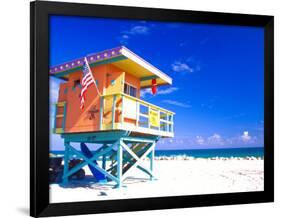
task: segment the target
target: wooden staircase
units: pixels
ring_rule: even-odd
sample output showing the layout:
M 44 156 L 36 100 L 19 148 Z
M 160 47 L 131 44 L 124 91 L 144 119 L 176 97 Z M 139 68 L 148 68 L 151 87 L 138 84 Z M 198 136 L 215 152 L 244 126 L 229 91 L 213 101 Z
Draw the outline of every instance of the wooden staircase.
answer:
M 132 157 L 128 152 L 124 152 L 123 156 L 122 169 L 122 174 L 125 174 L 136 162 L 135 158 Z M 130 148 L 140 159 L 148 149 L 149 147 L 147 143 L 134 143 Z M 108 170 L 112 175 L 116 176 L 117 174 L 117 159 L 116 157 L 117 153 L 118 152 L 114 151 L 110 158 L 112 161 L 110 168 Z

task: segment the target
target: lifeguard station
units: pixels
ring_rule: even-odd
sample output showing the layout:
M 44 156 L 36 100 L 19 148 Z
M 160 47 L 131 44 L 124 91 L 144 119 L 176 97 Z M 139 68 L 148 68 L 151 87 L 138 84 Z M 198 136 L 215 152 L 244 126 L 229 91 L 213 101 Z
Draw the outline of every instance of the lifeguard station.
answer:
M 96 84 L 89 87 L 86 94 L 86 98 L 83 111 L 80 108 L 80 101 L 81 83 L 83 76 L 82 69 L 84 58 L 74 60 L 50 68 L 50 75 L 61 79 L 65 81 L 60 84 L 58 101 L 55 107 L 54 133 L 60 134 L 64 141 L 65 150 L 64 155 L 64 163 L 68 163 L 70 157 L 75 154 L 84 161 L 70 170 L 68 164 L 64 164 L 63 183 L 68 184 L 68 177 L 86 165 L 88 165 L 96 171 L 97 177 L 102 178 L 97 174 L 101 175 L 108 181 L 112 180 L 116 182 L 117 187 L 121 187 L 123 181 L 132 169 L 137 168 L 147 174 L 151 179 L 154 178 L 153 169 L 154 155 L 156 142 L 162 137 L 173 137 L 173 117 L 174 113 L 170 111 L 149 103 L 140 99 L 140 89 L 149 88 L 153 86 L 168 85 L 172 85 L 172 79 L 161 71 L 144 60 L 125 47 L 119 47 L 89 55 L 86 57 L 94 77 Z M 90 155 L 84 153 L 72 146 L 74 142 L 83 144 L 87 143 L 101 146 Z M 143 163 L 146 157 L 150 159 L 148 168 Z M 97 160 L 101 160 L 101 167 L 98 163 Z

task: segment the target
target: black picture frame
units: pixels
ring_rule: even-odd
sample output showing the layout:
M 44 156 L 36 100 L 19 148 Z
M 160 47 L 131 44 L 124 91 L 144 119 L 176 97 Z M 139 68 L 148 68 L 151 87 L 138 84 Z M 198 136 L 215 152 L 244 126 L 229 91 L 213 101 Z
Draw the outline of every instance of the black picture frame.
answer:
M 274 77 L 274 20 L 273 16 L 252 15 L 194 11 L 146 8 L 84 4 L 40 1 L 36 1 L 30 3 L 30 115 L 30 215 L 35 217 L 40 216 L 51 216 L 115 212 L 148 210 L 193 207 L 221 205 L 272 202 L 274 201 L 274 94 Z M 97 201 L 49 204 L 49 181 L 48 177 L 49 153 L 49 61 L 49 24 L 48 19 L 49 15 L 55 15 L 90 16 L 112 18 L 122 18 L 167 21 L 178 21 L 209 24 L 218 24 L 248 26 L 256 26 L 264 28 L 264 112 L 264 191 L 253 192 L 181 196 L 134 199 Z

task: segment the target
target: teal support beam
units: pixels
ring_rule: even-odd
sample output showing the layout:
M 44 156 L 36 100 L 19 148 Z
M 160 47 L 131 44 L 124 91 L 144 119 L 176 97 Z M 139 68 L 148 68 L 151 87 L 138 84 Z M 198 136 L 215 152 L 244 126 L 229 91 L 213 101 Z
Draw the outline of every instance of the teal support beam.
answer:
M 116 100 L 116 96 L 115 94 L 113 98 L 112 113 L 112 129 L 114 129 L 115 117 L 115 110 Z
M 111 151 L 112 151 L 113 147 L 117 144 L 115 143 L 110 146 L 104 149 L 98 153 L 97 153 L 90 158 L 89 161 L 92 162 L 95 160 L 97 160 L 100 156 L 105 154 Z M 88 164 L 88 162 L 84 161 L 86 162 L 83 162 L 77 165 L 70 170 L 69 170 L 67 174 L 64 174 L 64 177 L 72 175 L 74 173 L 80 169 Z M 83 159 L 84 159 L 84 155 L 82 156 L 81 157 L 82 153 L 79 151 L 78 151 L 72 147 L 70 146 L 69 146 L 71 150 L 75 153 L 80 157 Z
M 107 177 L 113 180 L 118 183 L 118 179 L 114 176 L 109 173 L 105 170 L 101 168 L 97 165 L 90 159 L 85 156 L 79 151 L 78 151 L 72 147 L 70 146 L 69 148 L 71 149 L 73 153 L 77 155 L 79 157 L 83 159 L 86 163 L 87 164 L 89 164 L 105 175 Z
M 105 171 L 106 167 L 106 155 L 105 153 L 102 157 L 102 167 Z M 107 146 L 104 144 L 103 147 L 104 148 Z
M 154 178 L 154 177 L 151 171 L 146 169 L 146 168 L 141 167 L 143 166 L 138 165 L 137 168 L 147 174 L 151 177 Z M 153 180 L 152 178 L 151 180 Z
M 64 142 L 65 149 L 64 154 L 64 167 L 63 176 L 64 174 L 63 179 L 63 185 L 67 185 L 68 183 L 68 178 L 67 173 L 68 175 L 68 170 L 69 154 L 69 149 L 70 143 L 68 142 Z
M 150 153 L 155 147 L 155 143 L 152 143 L 150 147 L 146 150 L 136 162 L 135 161 L 133 165 L 130 169 L 130 170 L 137 167 L 139 168 L 146 169 L 144 170 L 143 171 L 148 173 L 149 175 L 153 175 L 153 174 L 150 169 L 147 169 L 143 166 L 141 162 L 142 162 L 145 157 L 149 155 L 147 154 L 151 154 Z M 129 171 L 127 171 L 123 176 L 125 177 Z
M 153 172 L 154 168 L 154 164 L 155 150 L 155 145 L 154 145 L 152 150 L 149 155 L 150 161 L 150 171 Z M 153 180 L 153 176 L 151 174 L 150 179 L 151 180 Z
M 141 155 L 143 156 L 140 157 L 132 150 L 121 140 L 120 143 L 123 148 L 134 158 L 136 162 L 132 163 L 132 166 L 136 165 L 137 167 L 138 168 L 144 172 L 150 175 L 150 177 L 153 177 L 153 174 L 151 170 L 147 169 L 146 168 L 142 163 L 142 159 L 146 156 Z M 151 153 L 152 152 L 148 153 L 151 154 Z M 153 143 L 152 144 L 153 146 Z
M 122 146 L 121 145 L 119 141 L 118 145 L 117 156 L 117 173 L 118 183 L 117 187 L 120 188 L 121 188 L 122 184 L 122 172 L 123 154 Z
M 112 131 L 112 137 L 108 137 L 106 142 L 106 135 L 101 134 L 79 134 L 79 137 L 71 134 L 63 134 L 65 150 L 64 161 L 63 184 L 67 185 L 70 176 L 88 164 L 92 166 L 102 173 L 108 178 L 116 182 L 118 188 L 123 187 L 123 180 L 132 169 L 136 168 L 146 173 L 152 181 L 154 178 L 154 163 L 155 147 L 158 137 L 153 136 L 149 137 L 130 137 L 128 132 L 125 132 Z M 88 158 L 80 151 L 71 146 L 71 143 L 77 140 L 93 142 L 98 141 L 101 146 L 97 149 L 92 157 Z M 72 155 L 76 155 L 76 157 L 83 160 L 83 162 L 78 164 L 69 170 L 68 162 Z M 114 166 L 111 166 L 113 170 L 106 169 L 107 166 L 106 161 L 108 156 L 114 155 Z M 145 157 L 148 157 L 150 162 L 148 166 L 146 166 Z M 102 160 L 101 166 L 95 163 L 96 160 Z M 126 161 L 126 169 L 124 169 L 124 164 Z M 111 141 L 114 137 L 116 141 Z M 118 139 L 115 138 L 118 135 Z M 113 132 L 115 136 L 113 137 Z

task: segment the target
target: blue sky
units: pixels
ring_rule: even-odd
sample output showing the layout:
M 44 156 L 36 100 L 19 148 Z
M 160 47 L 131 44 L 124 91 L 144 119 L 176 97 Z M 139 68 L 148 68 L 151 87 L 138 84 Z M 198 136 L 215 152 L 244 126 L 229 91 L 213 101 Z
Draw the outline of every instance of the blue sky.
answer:
M 149 90 L 143 90 L 141 94 L 143 99 L 175 112 L 175 137 L 171 139 L 163 139 L 158 142 L 157 149 L 188 149 L 242 147 L 250 147 L 263 146 L 264 97 L 263 84 L 263 71 L 264 67 L 263 60 L 263 29 L 254 27 L 194 24 L 188 23 L 177 23 L 131 20 L 118 20 L 95 18 L 52 16 L 50 20 L 50 66 L 51 66 L 93 53 L 122 45 L 125 46 L 173 78 L 173 86 L 159 87 L 157 96 L 152 96 Z M 58 85 L 61 81 L 51 78 L 50 87 L 51 103 L 56 102 Z M 51 140 L 54 149 L 61 149 L 62 142 L 58 136 L 51 135 Z M 51 108 L 51 117 L 53 117 L 53 108 Z

